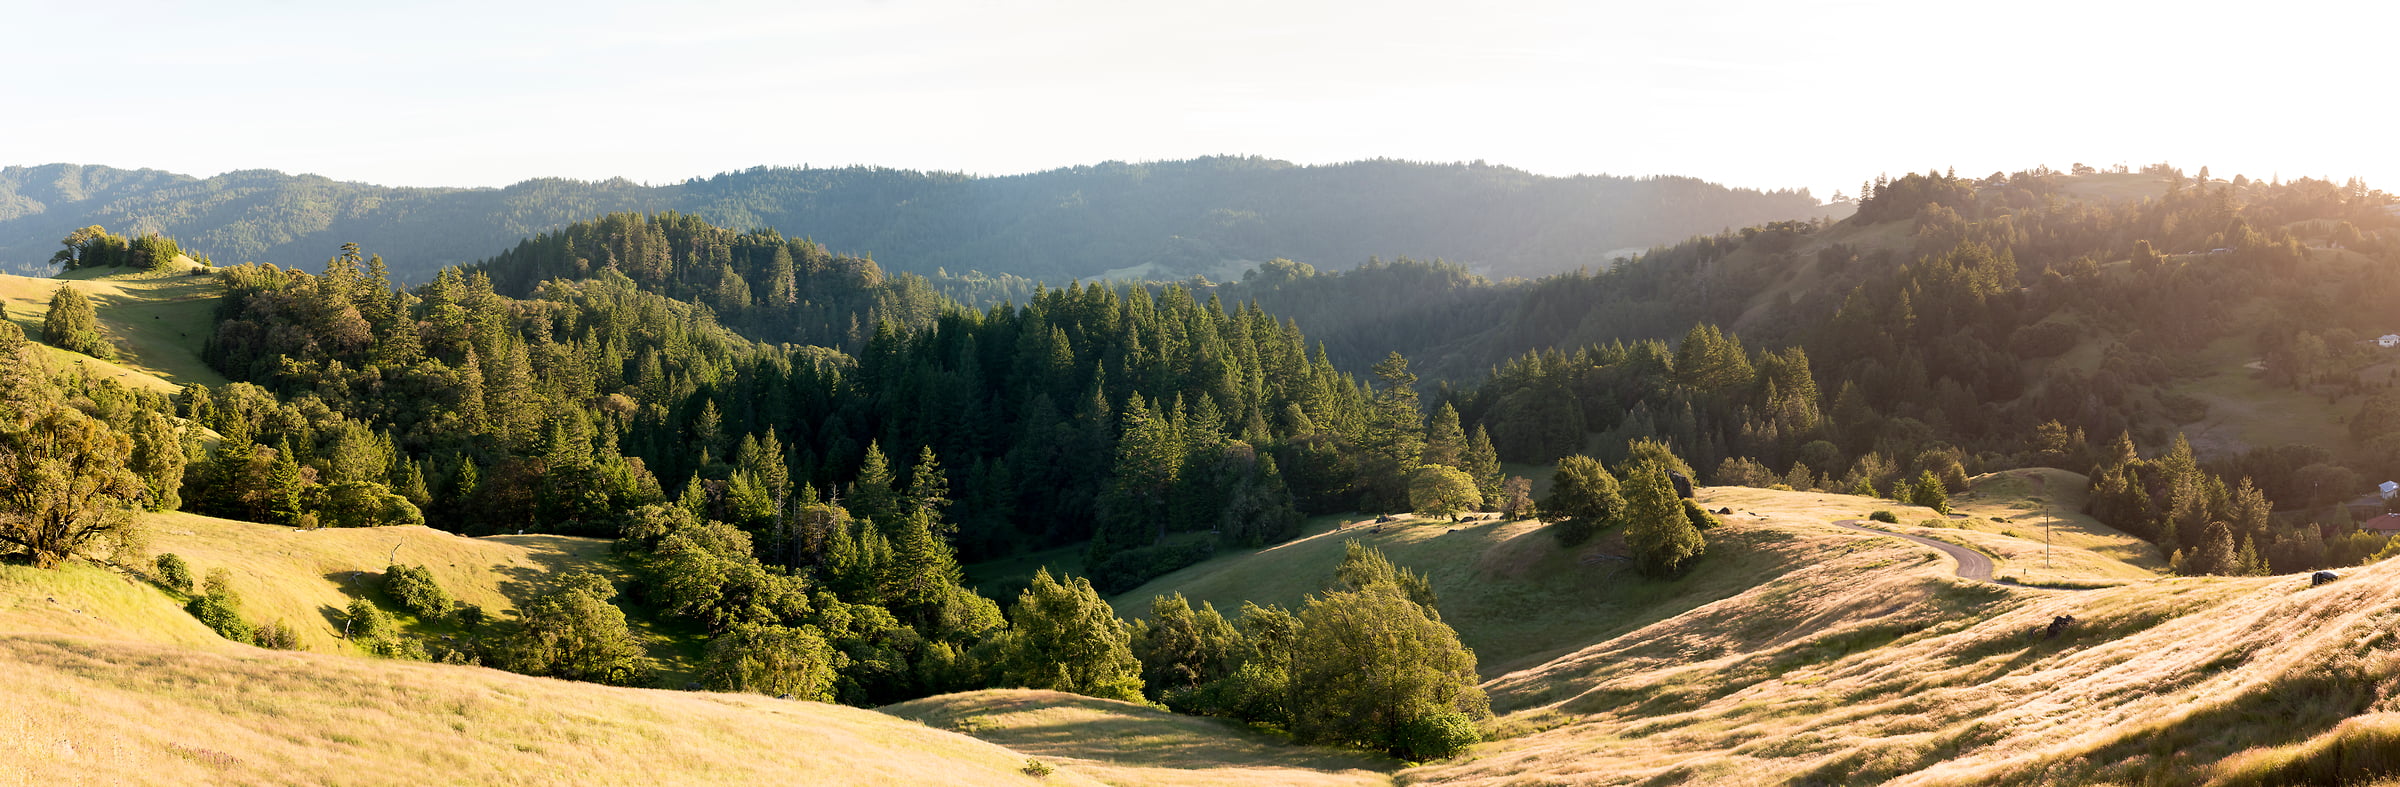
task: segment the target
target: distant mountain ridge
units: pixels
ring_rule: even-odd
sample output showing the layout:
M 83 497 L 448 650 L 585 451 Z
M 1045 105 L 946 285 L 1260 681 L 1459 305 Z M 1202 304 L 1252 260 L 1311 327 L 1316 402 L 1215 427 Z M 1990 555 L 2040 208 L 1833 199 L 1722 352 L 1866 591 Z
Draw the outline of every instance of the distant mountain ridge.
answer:
M 1377 160 L 1309 167 L 1258 157 L 1211 157 L 1185 161 L 1099 164 L 1000 177 L 868 167 L 833 169 L 757 168 L 663 185 L 544 178 L 500 188 L 395 188 L 264 170 L 241 170 L 204 179 L 156 170 L 63 164 L 0 167 L 0 267 L 25 272 L 44 263 L 67 232 L 96 223 L 119 233 L 161 232 L 222 263 L 250 261 L 316 267 L 347 241 L 383 251 L 398 278 L 421 282 L 442 266 L 471 263 L 524 238 L 612 212 L 681 210 L 730 228 L 775 228 L 813 238 L 838 253 L 872 254 L 888 270 L 924 273 L 977 270 L 1046 279 L 1228 277 L 1255 261 L 1284 257 L 1331 269 L 1351 268 L 1376 255 L 1447 259 L 1495 276 L 1532 276 L 1605 263 L 1608 250 L 1675 242 L 1694 234 L 1827 213 L 1805 190 L 1737 190 L 1686 177 L 1543 176 L 1501 166 Z

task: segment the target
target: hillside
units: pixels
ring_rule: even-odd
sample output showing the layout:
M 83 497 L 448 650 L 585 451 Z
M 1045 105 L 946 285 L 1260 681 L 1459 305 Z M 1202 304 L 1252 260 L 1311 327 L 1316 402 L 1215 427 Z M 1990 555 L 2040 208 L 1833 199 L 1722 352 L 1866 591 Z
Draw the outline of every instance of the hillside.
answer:
M 1889 503 L 1821 494 L 1719 488 L 1702 490 L 1706 505 L 1735 509 L 1695 574 L 1653 590 L 1598 582 L 1626 602 L 1614 634 L 1577 617 L 1589 599 L 1560 593 L 1512 614 L 1602 633 L 1589 644 L 1537 664 L 1486 672 L 1501 736 L 1464 756 L 1402 771 L 1404 784 L 2200 784 L 2365 783 L 2390 762 L 2392 688 L 2400 674 L 2386 631 L 2400 594 L 2400 564 L 2378 564 L 2350 571 L 2332 586 L 2311 589 L 2307 576 L 2161 579 L 2145 570 L 2157 556 L 2123 551 L 2122 535 L 2057 514 L 2025 471 L 1979 479 L 1964 527 L 1925 530 L 2021 551 L 2040 542 L 1982 530 L 2056 517 L 2069 563 L 2122 582 L 2084 591 L 1960 581 L 1951 561 L 1919 545 L 1829 527 L 1829 519 Z M 1419 524 L 1362 535 L 1435 579 L 1446 617 L 1500 660 L 1518 643 L 1493 635 L 1491 597 L 1528 592 L 1530 583 L 1483 575 L 1466 584 L 1448 565 L 1487 565 L 1518 539 L 1485 537 L 1472 549 L 1448 529 Z M 1197 566 L 1131 595 L 1173 588 L 1226 605 L 1248 584 L 1276 602 L 1307 581 L 1278 579 L 1330 562 L 1276 556 L 1320 547 L 1304 542 Z M 1580 563 L 1565 561 L 1546 569 L 1594 578 Z M 2076 619 L 2051 638 L 2040 632 L 2062 614 Z M 2038 470 L 2046 486 L 2072 475 Z M 1898 508 L 1906 521 L 1924 510 Z
M 178 258 L 177 269 L 153 272 L 108 268 L 79 269 L 54 278 L 0 274 L 0 309 L 30 335 L 38 339 L 51 297 L 62 283 L 76 287 L 93 300 L 103 330 L 122 352 L 117 362 L 105 361 L 53 348 L 44 348 L 54 362 L 82 365 L 87 373 L 118 380 L 131 387 L 170 391 L 188 383 L 223 385 L 227 380 L 201 360 L 200 351 L 213 327 L 213 314 L 222 288 L 213 277 L 190 275 L 199 266 L 188 258 Z
M 1824 525 L 1886 509 L 1898 511 L 1909 524 L 1942 518 L 1927 509 L 1844 495 L 1717 487 L 1704 489 L 1699 501 L 1711 509 L 1731 508 L 1724 527 L 1711 533 L 1709 557 L 1688 576 L 1665 582 L 1641 578 L 1627 566 L 1622 535 L 1605 536 L 1576 549 L 1561 549 L 1538 521 L 1502 522 L 1494 519 L 1454 524 L 1406 517 L 1385 525 L 1361 522 L 1253 552 L 1235 552 L 1159 578 L 1112 600 L 1121 617 L 1146 617 L 1152 597 L 1176 592 L 1232 615 L 1245 601 L 1294 607 L 1329 584 L 1349 540 L 1375 546 L 1397 562 L 1426 573 L 1438 595 L 1444 618 L 1479 655 L 1479 666 L 1488 680 L 1544 664 L 1569 652 L 1748 593 L 1795 572 L 1824 569 L 1830 555 L 1849 561 L 1895 561 L 1910 548 L 1897 544 L 1860 558 L 1848 552 L 1858 537 Z M 2005 574 L 2035 581 L 2108 584 L 2155 577 L 2161 565 L 2153 549 L 2034 494 L 1990 478 L 1981 500 L 1960 507 L 1983 515 L 1932 529 L 1937 540 L 1969 539 L 1982 549 L 2013 556 L 1999 561 Z M 2053 570 L 2041 570 L 2041 522 L 2061 522 Z
M 1099 784 L 1066 768 L 1044 780 L 1022 773 L 1027 757 L 1001 747 L 867 710 L 746 695 L 615 688 L 520 676 L 488 669 L 261 650 L 235 645 L 175 645 L 11 633 L 0 637 L 0 658 L 11 677 L 0 688 L 0 783 L 621 784 Z
M 2301 774 L 2324 774 L 2312 783 L 2360 783 L 2386 763 L 2378 717 L 2344 720 L 2384 707 L 2394 673 L 2383 631 L 2400 588 L 2400 568 L 2384 563 L 2355 571 L 2331 587 L 2311 589 L 2305 576 L 2165 580 L 2090 591 L 2014 589 L 1947 579 L 1943 563 L 1905 563 L 1879 570 L 1875 579 L 1807 571 L 1491 684 L 1496 704 L 1514 709 L 1501 725 L 1538 732 L 1481 747 L 1471 757 L 1409 771 L 1410 783 L 1503 784 L 1525 783 L 1904 784 L 2289 783 Z M 2038 633 L 2061 614 L 2076 618 L 2054 639 Z
M 55 783 L 59 780 L 413 784 L 460 781 L 541 784 L 771 783 L 910 784 L 1223 784 L 1264 777 L 1279 783 L 1378 784 L 1387 782 L 1388 760 L 1288 745 L 1211 721 L 1052 692 L 986 692 L 928 699 L 881 712 L 748 694 L 629 689 L 520 676 L 491 669 L 375 659 L 357 655 L 339 640 L 338 610 L 376 581 L 387 557 L 428 566 L 447 592 L 500 616 L 566 569 L 608 569 L 605 541 L 540 535 L 467 538 L 419 527 L 301 530 L 181 514 L 151 516 L 155 550 L 184 556 L 197 572 L 231 568 L 247 617 L 298 624 L 303 652 L 261 650 L 219 639 L 158 588 L 123 573 L 80 563 L 53 572 L 0 563 L 0 663 L 11 677 L 0 692 L 0 783 Z M 990 744 L 920 723 L 962 732 L 1014 731 Z M 1058 768 L 1044 780 L 1022 772 L 1029 757 Z M 1069 736 L 1038 732 L 1059 724 L 1109 735 Z
M 15 269 L 45 260 L 69 231 L 95 223 L 119 232 L 160 231 L 227 264 L 248 261 L 314 267 L 343 242 L 357 242 L 386 254 L 397 278 L 420 282 L 442 266 L 468 263 L 530 236 L 608 212 L 677 210 L 739 229 L 771 227 L 809 236 L 840 253 L 874 254 L 891 270 L 928 274 L 977 270 L 1061 281 L 1104 276 L 1179 279 L 1198 274 L 1224 279 L 1257 262 L 1282 256 L 1333 269 L 1355 266 L 1373 255 L 1439 257 L 1510 275 L 1536 275 L 1592 263 L 1591 250 L 1649 246 L 1728 227 L 1821 215 L 1806 193 L 1730 189 L 1687 178 L 1545 177 L 1503 167 L 1376 161 L 1311 167 L 1264 159 L 1220 157 L 1177 162 L 1110 163 L 998 178 L 874 168 L 819 169 L 759 168 L 664 185 L 543 179 L 496 189 L 392 188 L 252 169 L 203 179 L 163 172 L 60 164 L 0 169 L 0 266 Z

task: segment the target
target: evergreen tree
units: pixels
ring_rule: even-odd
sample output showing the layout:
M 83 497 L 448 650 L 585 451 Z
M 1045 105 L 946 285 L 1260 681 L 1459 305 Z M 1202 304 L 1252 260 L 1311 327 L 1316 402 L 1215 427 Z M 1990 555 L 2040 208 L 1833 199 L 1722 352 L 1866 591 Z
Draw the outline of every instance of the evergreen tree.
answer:
M 1939 478 L 1930 470 L 1923 470 L 1911 488 L 1908 498 L 1909 503 L 1933 509 L 1937 512 L 1946 515 L 1950 513 L 1945 487 Z
M 1435 414 L 1426 430 L 1426 441 L 1422 456 L 1422 464 L 1445 466 L 1460 469 L 1466 469 L 1468 441 L 1460 426 L 1458 413 L 1452 405 L 1445 402 Z
M 1705 539 L 1684 514 L 1679 498 L 1664 471 L 1654 466 L 1641 466 L 1632 471 L 1624 485 L 1626 540 L 1637 568 L 1652 577 L 1668 577 L 1678 574 L 1705 550 Z
M 1487 502 L 1504 499 L 1503 482 L 1501 464 L 1496 451 L 1484 427 L 1478 424 L 1468 439 L 1459 469 L 1465 472 L 1476 484 Z
M 879 442 L 870 442 L 858 473 L 844 505 L 854 517 L 869 520 L 886 527 L 897 526 L 903 506 L 893 487 L 894 479 Z

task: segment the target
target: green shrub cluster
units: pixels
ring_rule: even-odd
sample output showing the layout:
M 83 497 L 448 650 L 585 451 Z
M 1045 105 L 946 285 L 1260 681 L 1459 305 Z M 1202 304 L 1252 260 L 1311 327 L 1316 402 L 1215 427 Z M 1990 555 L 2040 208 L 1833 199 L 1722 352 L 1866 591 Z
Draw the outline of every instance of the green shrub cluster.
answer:
M 404 566 L 395 564 L 385 569 L 384 590 L 387 596 L 402 608 L 424 621 L 431 622 L 447 619 L 458 609 L 458 604 L 437 584 L 430 571 L 425 566 Z

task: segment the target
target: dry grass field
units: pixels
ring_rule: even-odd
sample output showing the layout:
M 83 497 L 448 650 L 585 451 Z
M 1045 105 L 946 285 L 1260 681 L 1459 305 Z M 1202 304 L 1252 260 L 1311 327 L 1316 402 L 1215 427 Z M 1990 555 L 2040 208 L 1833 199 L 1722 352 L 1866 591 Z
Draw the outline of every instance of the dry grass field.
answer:
M 479 668 L 375 660 L 341 653 L 323 609 L 345 598 L 346 571 L 378 571 L 396 545 L 402 562 L 428 564 L 454 593 L 499 612 L 559 569 L 598 562 L 601 542 L 551 537 L 462 538 L 420 528 L 308 532 L 170 514 L 155 521 L 156 549 L 235 571 L 253 616 L 296 614 L 315 652 L 267 652 L 218 640 L 152 586 L 100 567 L 0 570 L 0 784 L 155 782 L 251 783 L 1356 784 L 2366 784 L 2400 769 L 2400 565 L 2369 565 L 2317 589 L 2302 578 L 2156 578 L 2154 554 L 2075 514 L 2080 479 L 2057 471 L 2014 471 L 1979 478 L 1957 504 L 1970 517 L 1920 531 L 2012 555 L 2051 524 L 2059 553 L 2112 586 L 2070 590 L 1959 580 L 1951 559 L 1921 545 L 1829 525 L 1885 508 L 1907 517 L 1931 512 L 1860 497 L 1740 488 L 1701 489 L 1705 506 L 1732 509 L 1696 572 L 1672 581 L 1641 580 L 1602 557 L 1623 546 L 1610 536 L 1562 550 L 1536 522 L 1407 522 L 1335 531 L 1193 567 L 1118 601 L 1126 613 L 1145 610 L 1149 593 L 1176 590 L 1231 610 L 1246 598 L 1292 604 L 1323 585 L 1348 538 L 1363 539 L 1434 578 L 1446 618 L 1478 647 L 1496 712 L 1489 741 L 1454 759 L 1407 768 L 1380 757 L 1300 747 L 1224 722 L 1051 692 L 996 690 L 928 698 L 874 712 L 751 696 L 611 688 L 517 676 Z M 2058 615 L 2076 618 L 2054 638 L 2038 633 Z M 1044 779 L 1024 773 L 1029 759 L 1056 769 Z
M 232 645 L 197 647 L 44 635 L 0 635 L 7 680 L 0 682 L 0 785 L 147 784 L 347 784 L 699 785 L 704 784 L 1012 785 L 1101 783 L 1063 767 L 1044 780 L 1025 773 L 1026 756 L 973 738 L 862 709 L 744 695 L 615 688 L 514 675 L 487 669 L 264 650 Z
M 1114 784 L 1171 785 L 1175 787 L 1236 787 L 1247 785 L 1339 786 L 1389 784 L 1398 762 L 1378 756 L 1294 745 L 1220 720 L 1179 715 L 1141 705 L 1049 691 L 989 690 L 929 698 L 881 708 L 882 712 L 971 735 Z
M 82 367 L 88 375 L 119 380 L 126 385 L 168 391 L 190 383 L 221 385 L 228 381 L 204 363 L 200 357 L 221 288 L 213 277 L 189 275 L 198 265 L 187 258 L 178 258 L 179 269 L 155 272 L 105 268 L 76 271 L 49 279 L 0 274 L 0 308 L 31 336 L 38 338 L 51 296 L 63 284 L 75 287 L 92 299 L 104 332 L 120 347 L 122 357 L 114 363 L 48 347 L 54 363 Z

